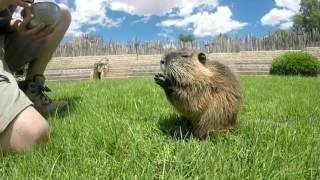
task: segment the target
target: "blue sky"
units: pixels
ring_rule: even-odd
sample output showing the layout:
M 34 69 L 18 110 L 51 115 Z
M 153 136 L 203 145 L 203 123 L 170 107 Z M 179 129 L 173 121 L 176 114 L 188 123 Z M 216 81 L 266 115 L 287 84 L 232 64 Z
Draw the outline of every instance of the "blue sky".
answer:
M 298 13 L 300 0 L 55 0 L 59 3 L 64 3 L 68 5 L 72 13 L 73 21 L 67 34 L 66 39 L 71 39 L 84 33 L 94 33 L 99 35 L 108 40 L 120 40 L 124 41 L 136 38 L 143 40 L 151 40 L 169 38 L 175 38 L 181 33 L 193 34 L 198 39 L 209 39 L 214 37 L 220 33 L 226 33 L 230 35 L 244 35 L 250 33 L 260 36 L 262 36 L 278 28 L 287 29 L 291 27 L 293 16 Z

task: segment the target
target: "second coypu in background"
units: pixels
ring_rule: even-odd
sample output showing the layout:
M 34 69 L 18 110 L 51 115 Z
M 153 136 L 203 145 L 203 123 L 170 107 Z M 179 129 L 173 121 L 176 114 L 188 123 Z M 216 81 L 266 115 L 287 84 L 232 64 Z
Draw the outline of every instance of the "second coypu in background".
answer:
M 171 104 L 191 122 L 193 129 L 193 135 L 198 138 L 204 138 L 211 132 L 216 132 L 225 131 L 236 127 L 236 121 L 240 106 L 241 100 L 241 92 L 239 84 L 235 76 L 228 67 L 215 61 L 207 61 L 206 54 L 192 50 L 183 49 L 181 50 L 171 52 L 165 55 L 163 60 L 160 61 L 163 74 L 157 74 L 155 77 L 155 82 L 163 88 Z

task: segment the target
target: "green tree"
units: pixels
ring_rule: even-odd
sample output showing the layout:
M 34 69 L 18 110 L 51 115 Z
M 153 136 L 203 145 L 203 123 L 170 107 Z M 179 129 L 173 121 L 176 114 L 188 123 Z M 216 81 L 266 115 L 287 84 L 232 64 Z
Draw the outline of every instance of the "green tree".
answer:
M 288 36 L 289 35 L 287 31 L 282 29 L 277 29 L 276 31 L 272 33 L 273 36 L 284 37 Z
M 180 41 L 185 42 L 190 42 L 194 41 L 194 36 L 191 34 L 183 34 L 181 33 L 178 38 Z
M 293 29 L 296 30 L 300 30 L 308 32 L 313 31 L 311 30 L 316 29 L 320 30 L 320 1 L 318 0 L 301 0 L 301 4 L 300 13 L 294 17 L 294 24 Z
M 230 39 L 230 38 L 227 34 L 223 34 L 221 33 L 216 37 L 216 41 L 225 41 Z
M 215 51 L 222 52 L 228 52 L 230 47 L 231 38 L 226 34 L 222 34 L 223 33 L 219 34 L 219 35 L 215 37 L 214 44 L 214 48 L 217 50 Z

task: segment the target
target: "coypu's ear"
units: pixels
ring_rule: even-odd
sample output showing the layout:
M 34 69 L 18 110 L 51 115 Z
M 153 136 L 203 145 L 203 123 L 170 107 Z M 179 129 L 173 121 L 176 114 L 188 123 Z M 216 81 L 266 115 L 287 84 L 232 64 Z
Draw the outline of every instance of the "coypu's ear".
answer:
M 206 64 L 206 55 L 203 53 L 199 53 L 198 56 L 199 61 L 204 65 Z

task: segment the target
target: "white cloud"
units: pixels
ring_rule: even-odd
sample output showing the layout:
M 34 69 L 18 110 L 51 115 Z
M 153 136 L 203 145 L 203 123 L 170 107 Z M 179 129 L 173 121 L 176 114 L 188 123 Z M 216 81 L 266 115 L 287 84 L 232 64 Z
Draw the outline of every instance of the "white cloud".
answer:
M 96 32 L 98 30 L 94 27 L 91 27 L 87 29 L 89 30 L 87 31 L 92 32 Z
M 203 7 L 214 9 L 218 4 L 218 0 L 152 0 L 138 0 L 134 1 L 130 0 L 95 0 L 91 1 L 85 0 L 76 0 L 72 1 L 64 0 L 55 0 L 62 2 L 68 2 L 73 4 L 71 11 L 72 15 L 72 22 L 69 29 L 67 33 L 70 35 L 79 35 L 85 32 L 90 31 L 90 28 L 100 26 L 104 28 L 118 27 L 124 20 L 124 18 L 112 19 L 106 15 L 109 10 L 116 11 L 120 11 L 132 15 L 142 16 L 142 19 L 139 21 L 131 22 L 134 24 L 141 22 L 146 23 L 151 15 L 162 16 L 172 14 L 176 14 L 180 16 L 188 16 L 193 13 L 196 8 Z
M 300 4 L 301 0 L 275 0 L 277 8 L 275 8 L 271 9 L 268 13 L 261 18 L 261 21 L 262 25 L 268 25 L 275 26 L 280 25 L 278 26 L 282 29 L 289 29 L 293 24 L 293 17 L 298 13 L 300 8 Z
M 283 23 L 280 25 L 280 29 L 286 30 L 290 29 L 293 25 L 294 24 L 291 20 L 290 22 Z
M 174 31 L 171 29 L 167 28 L 163 28 L 162 30 L 163 32 L 157 34 L 158 36 L 169 39 L 173 39 L 173 36 L 169 35 Z
M 194 35 L 199 37 L 208 36 L 214 36 L 220 33 L 225 33 L 242 28 L 248 24 L 231 19 L 232 13 L 228 7 L 218 6 L 218 0 L 137 0 L 134 1 L 130 0 L 95 0 L 91 1 L 85 0 L 76 0 L 72 1 L 68 0 L 59 0 L 66 2 L 72 2 L 72 6 L 71 10 L 72 16 L 72 22 L 68 31 L 68 35 L 79 35 L 85 32 L 95 31 L 99 28 L 119 27 L 124 20 L 124 18 L 113 19 L 107 16 L 107 11 L 120 11 L 132 15 L 141 16 L 140 20 L 132 22 L 132 24 L 148 22 L 150 16 L 155 16 L 176 17 L 176 19 L 172 19 L 166 20 L 160 23 L 161 27 L 165 27 L 169 28 L 174 26 L 184 28 L 193 31 Z M 167 31 L 158 35 L 167 36 L 171 36 Z M 210 13 L 216 9 L 218 10 L 214 13 Z M 198 13 L 194 12 L 198 9 Z
M 152 0 L 154 1 L 148 0 L 134 0 L 136 1 L 128 0 L 110 0 L 110 9 L 113 10 L 118 11 L 122 11 L 132 15 L 145 16 L 151 16 L 153 15 L 162 16 L 172 12 L 176 9 L 177 9 L 179 15 L 183 16 L 187 16 L 193 13 L 194 9 L 203 6 L 205 6 L 213 8 L 217 6 L 219 1 L 215 0 Z
M 189 0 L 182 0 L 181 3 L 180 5 L 179 3 L 179 9 L 180 7 L 179 14 L 181 16 L 187 16 L 193 13 L 194 9 L 200 7 L 204 6 L 210 8 L 208 9 L 213 9 L 217 7 L 218 5 L 218 1 L 216 0 L 193 0 L 195 1 Z
M 145 16 L 141 18 L 142 19 L 136 20 L 131 22 L 131 24 L 136 24 L 141 23 L 145 24 L 150 20 L 150 16 Z
M 203 12 L 195 14 L 190 16 L 177 19 L 171 19 L 163 21 L 157 25 L 159 26 L 166 27 L 170 27 L 172 26 L 180 28 L 187 28 L 190 26 L 194 27 L 193 28 L 193 33 L 194 35 L 199 37 L 210 36 L 215 36 L 221 33 L 226 33 L 235 30 L 241 29 L 247 25 L 247 23 L 237 21 L 232 19 L 232 13 L 229 7 L 223 6 L 219 6 L 216 12 L 215 13 Z
M 300 4 L 301 0 L 275 0 L 277 6 L 280 7 L 288 9 L 296 13 L 299 12 L 300 6 Z
M 109 18 L 106 14 L 108 9 L 108 5 L 107 0 L 99 0 L 89 1 L 91 2 L 84 0 L 75 0 L 74 2 L 75 8 L 71 9 L 72 17 L 72 21 L 69 30 L 68 29 L 68 34 L 77 35 L 81 34 L 84 32 L 90 31 L 90 27 L 91 28 L 98 25 L 99 26 L 110 28 L 111 27 L 118 27 L 124 19 L 122 18 L 114 19 L 116 20 Z M 87 29 L 84 27 L 87 26 Z
M 290 10 L 286 9 L 280 9 L 274 8 L 267 14 L 263 17 L 262 16 L 261 23 L 264 25 L 270 25 L 274 26 L 279 24 L 283 22 L 286 22 L 292 18 L 295 14 L 295 13 Z

